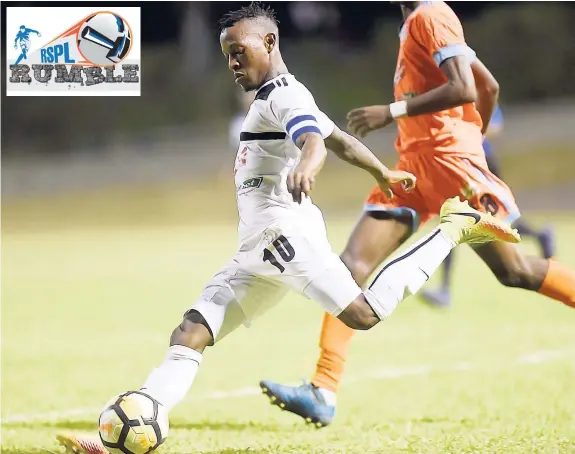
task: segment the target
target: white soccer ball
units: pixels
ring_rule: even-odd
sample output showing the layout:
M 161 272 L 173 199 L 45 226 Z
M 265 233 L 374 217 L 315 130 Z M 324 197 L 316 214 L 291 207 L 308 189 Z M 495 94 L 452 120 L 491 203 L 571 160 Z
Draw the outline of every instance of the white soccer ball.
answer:
M 137 391 L 130 391 L 119 395 L 110 400 L 102 412 L 99 419 L 99 433 L 101 441 L 111 454 L 145 454 L 150 453 L 163 443 L 168 434 L 169 428 L 168 414 L 163 405 L 143 392 Z
M 81 26 L 78 33 L 78 48 L 85 59 L 97 66 L 110 66 L 118 63 L 127 56 L 131 46 L 131 38 L 130 28 L 125 20 L 119 16 L 115 14 L 107 12 L 98 12 L 87 18 Z

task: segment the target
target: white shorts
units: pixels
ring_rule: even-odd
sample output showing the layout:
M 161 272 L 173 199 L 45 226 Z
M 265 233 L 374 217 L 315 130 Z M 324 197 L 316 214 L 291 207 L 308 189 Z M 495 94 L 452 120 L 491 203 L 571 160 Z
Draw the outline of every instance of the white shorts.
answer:
M 362 291 L 338 255 L 333 252 L 327 238 L 325 224 L 321 212 L 315 207 L 306 216 L 282 222 L 266 229 L 252 241 L 243 245 L 233 258 L 205 287 L 200 297 L 190 310 L 198 311 L 206 320 L 217 342 L 242 324 L 249 326 L 250 322 L 278 303 L 289 290 L 294 290 L 318 302 L 327 313 L 337 316 L 360 295 Z

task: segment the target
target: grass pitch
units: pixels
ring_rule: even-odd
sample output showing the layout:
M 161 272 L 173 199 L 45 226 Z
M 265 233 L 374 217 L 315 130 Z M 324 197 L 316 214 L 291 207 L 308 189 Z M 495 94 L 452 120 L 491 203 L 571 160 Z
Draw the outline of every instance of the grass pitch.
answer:
M 321 311 L 314 303 L 294 294 L 248 329 L 242 328 L 208 351 L 190 395 L 172 414 L 170 436 L 160 452 L 165 454 L 220 453 L 491 453 L 575 453 L 575 311 L 532 293 L 502 288 L 469 249 L 461 248 L 456 268 L 455 307 L 446 313 L 426 308 L 415 297 L 403 303 L 392 318 L 370 332 L 357 334 L 353 342 L 345 382 L 340 393 L 336 423 L 321 431 L 306 427 L 301 419 L 272 407 L 256 388 L 262 377 L 292 382 L 311 375 L 316 360 Z M 112 210 L 116 199 L 106 196 L 84 202 L 33 202 L 8 206 L 4 212 L 2 339 L 2 454 L 61 452 L 54 435 L 64 431 L 95 431 L 99 409 L 113 394 L 140 386 L 151 368 L 162 360 L 170 333 L 211 275 L 226 262 L 236 247 L 236 226 L 231 222 L 188 222 L 187 211 L 172 193 L 173 206 L 158 213 L 148 197 L 149 212 L 128 213 Z M 562 261 L 575 267 L 575 216 L 548 216 L 544 221 L 556 223 Z M 357 217 L 329 215 L 327 226 L 335 249 L 341 250 Z M 42 217 L 47 213 L 59 213 L 51 220 Z M 536 251 L 529 242 L 521 247 Z

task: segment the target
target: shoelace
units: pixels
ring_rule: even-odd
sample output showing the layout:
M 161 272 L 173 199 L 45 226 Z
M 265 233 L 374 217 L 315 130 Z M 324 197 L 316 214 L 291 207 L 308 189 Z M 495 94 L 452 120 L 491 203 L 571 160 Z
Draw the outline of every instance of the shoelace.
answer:
M 300 388 L 306 388 L 311 389 L 312 392 L 316 400 L 320 403 L 325 403 L 323 396 L 318 388 L 317 388 L 311 384 L 312 383 L 306 380 L 307 379 L 302 379 L 302 385 L 300 385 Z

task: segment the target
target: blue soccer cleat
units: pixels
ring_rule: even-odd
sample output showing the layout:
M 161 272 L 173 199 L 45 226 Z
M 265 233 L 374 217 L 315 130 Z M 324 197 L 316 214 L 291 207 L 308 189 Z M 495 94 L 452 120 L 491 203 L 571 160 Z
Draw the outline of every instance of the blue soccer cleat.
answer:
M 335 406 L 327 404 L 320 390 L 310 383 L 304 382 L 300 387 L 286 386 L 268 380 L 264 380 L 259 383 L 263 393 L 269 397 L 272 404 L 297 415 L 305 419 L 306 423 L 312 424 L 317 428 L 321 428 L 328 425 L 332 422 L 335 415 Z

